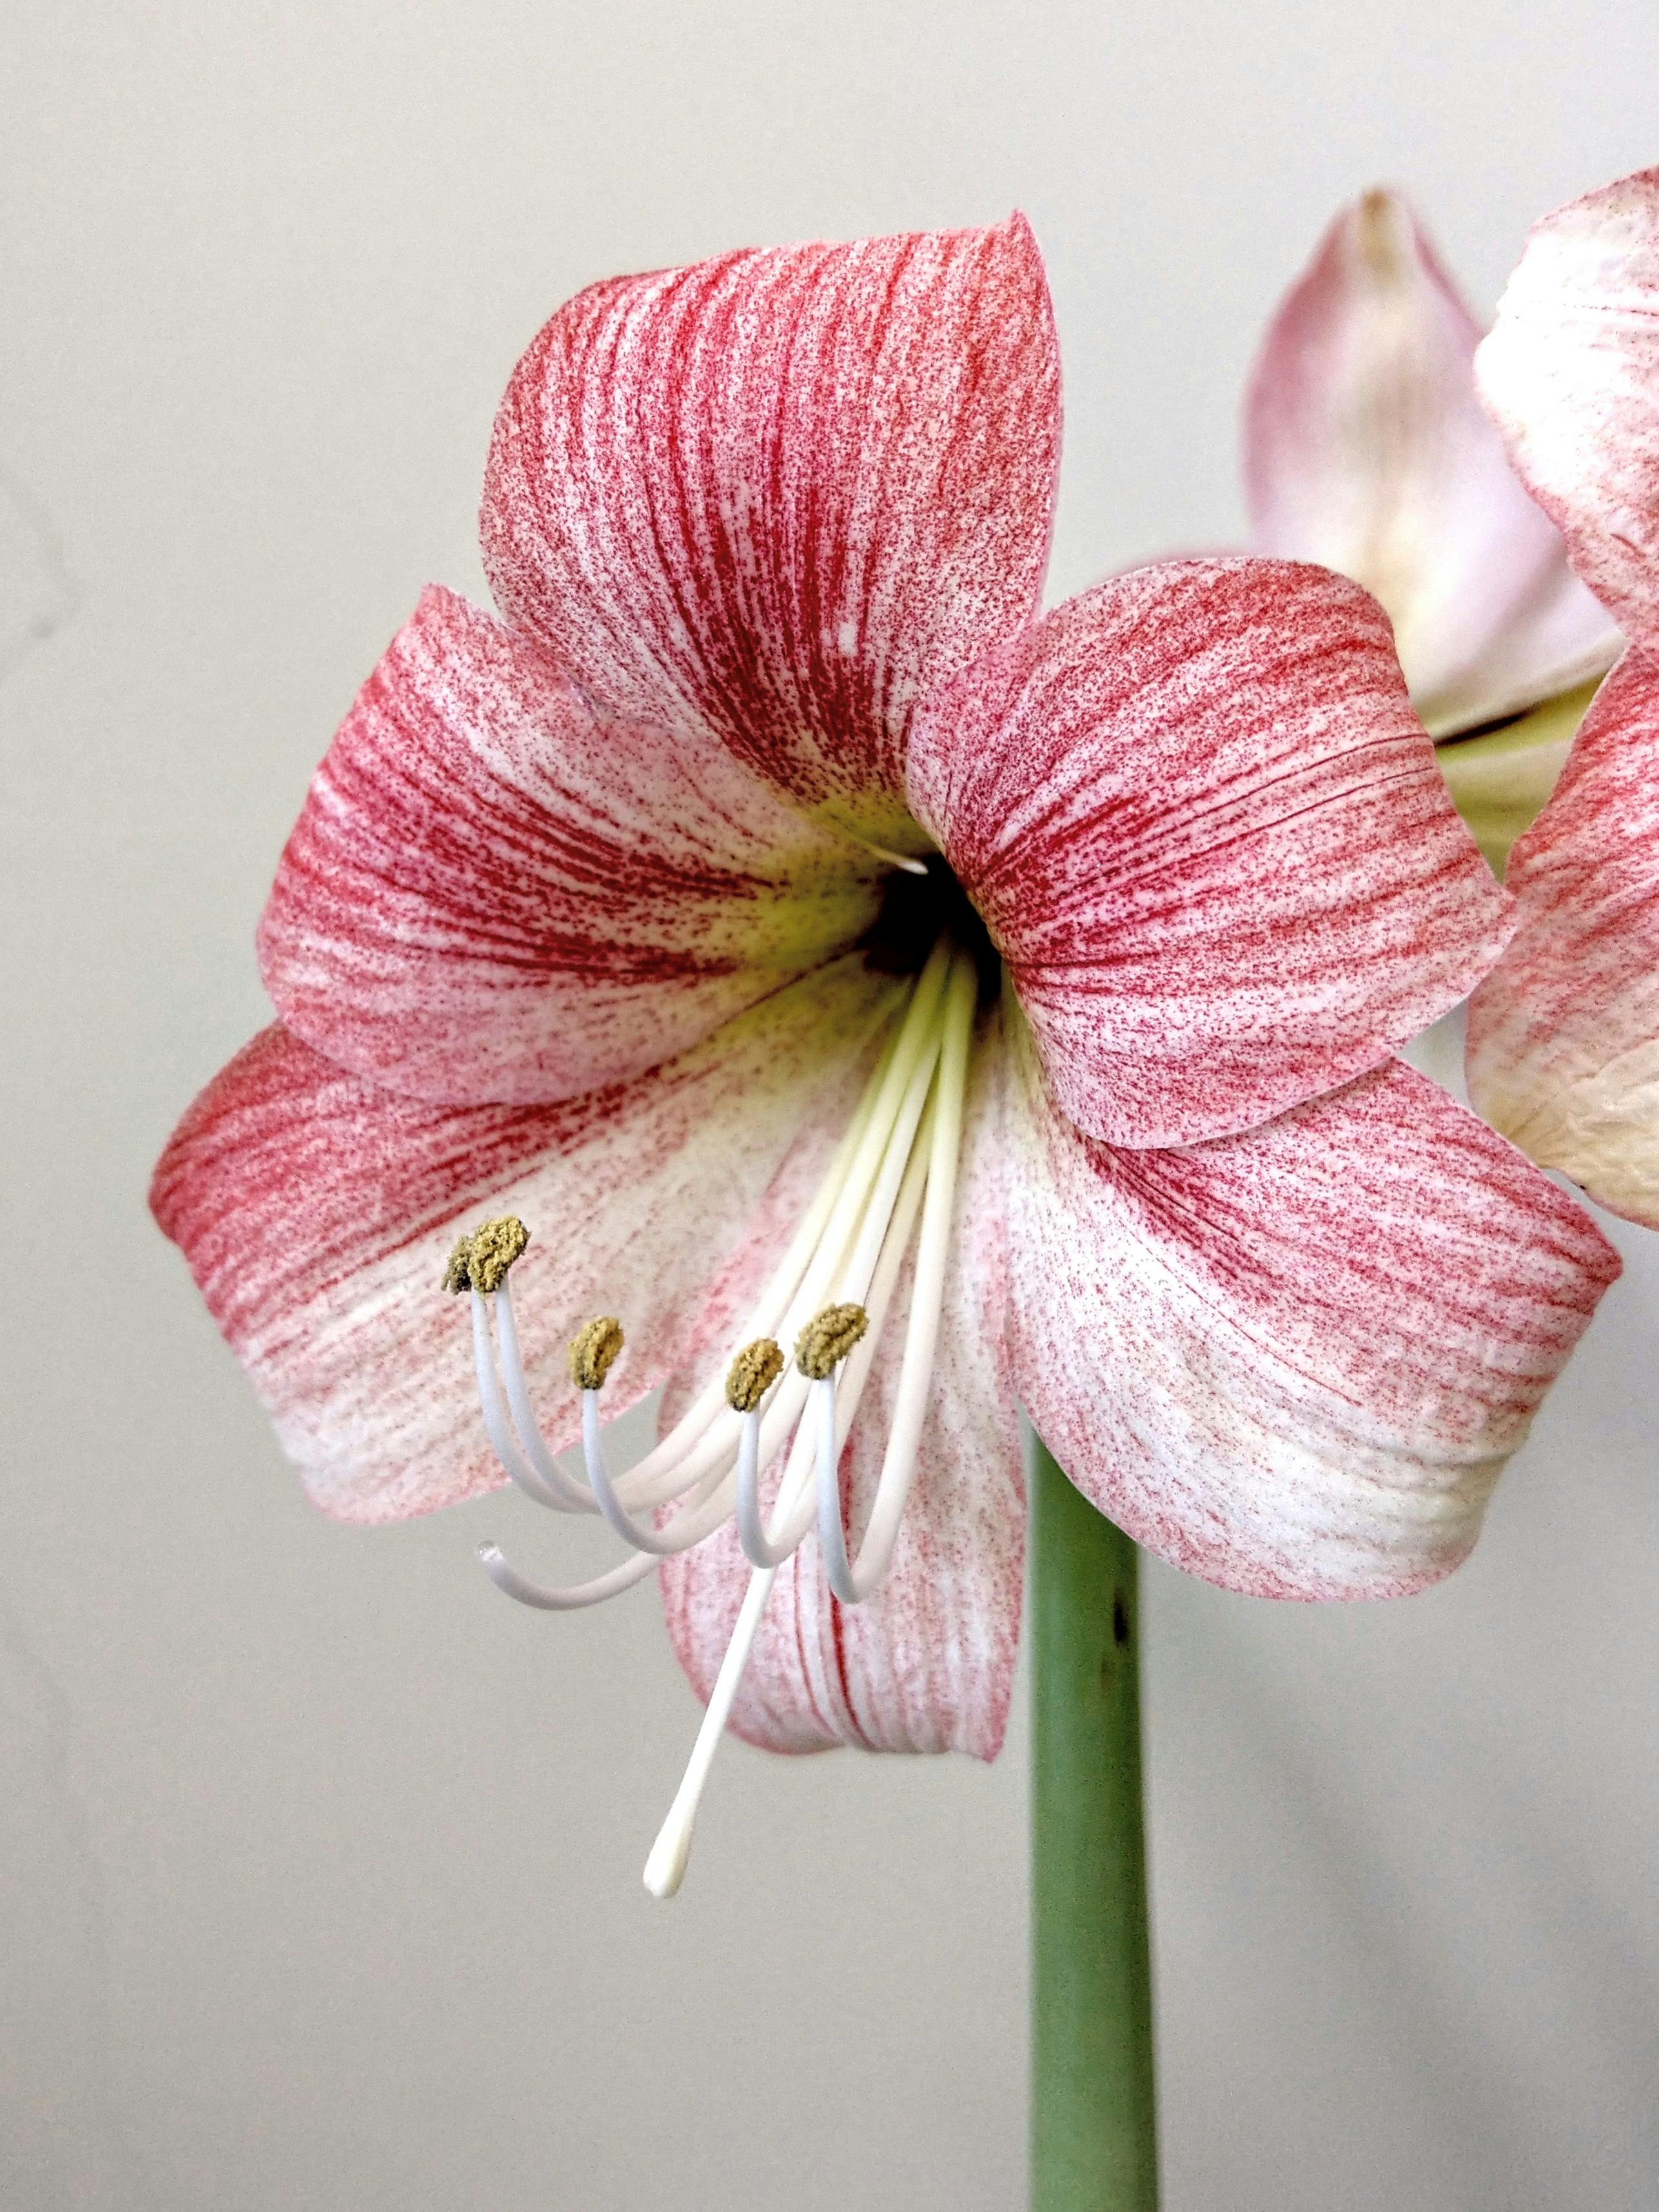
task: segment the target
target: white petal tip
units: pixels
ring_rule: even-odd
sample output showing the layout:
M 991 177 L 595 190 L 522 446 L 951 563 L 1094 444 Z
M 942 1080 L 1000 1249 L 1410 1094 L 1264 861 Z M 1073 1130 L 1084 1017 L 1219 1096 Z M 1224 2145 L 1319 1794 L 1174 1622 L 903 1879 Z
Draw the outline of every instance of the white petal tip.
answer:
M 670 1899 L 680 1890 L 689 1861 L 691 1841 L 691 1828 L 672 1815 L 657 1838 L 647 1860 L 643 1874 L 643 1884 L 650 1894 L 659 1900 Z

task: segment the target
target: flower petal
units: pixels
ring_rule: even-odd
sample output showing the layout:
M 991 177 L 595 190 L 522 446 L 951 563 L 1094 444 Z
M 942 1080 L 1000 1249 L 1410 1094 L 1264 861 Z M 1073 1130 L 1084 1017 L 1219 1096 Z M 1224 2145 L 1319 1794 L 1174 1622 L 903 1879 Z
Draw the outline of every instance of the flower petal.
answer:
M 532 1230 L 532 1244 L 514 1273 L 515 1299 L 530 1379 L 553 1449 L 574 1441 L 579 1410 L 563 1370 L 567 1338 L 596 1311 L 622 1316 L 629 1340 L 606 1393 L 619 1413 L 703 1350 L 698 1326 L 708 1279 L 724 1266 L 787 1152 L 811 1130 L 832 1146 L 894 986 L 853 957 L 802 980 L 674 1061 L 633 1083 L 545 1107 L 435 1107 L 386 1092 L 341 1069 L 276 1025 L 262 1033 L 214 1079 L 182 1120 L 156 1170 L 150 1200 L 162 1229 L 182 1247 L 216 1322 L 245 1364 L 314 1502 L 341 1519 L 376 1522 L 424 1511 L 500 1484 L 477 1411 L 467 1316 L 438 1286 L 459 1222 L 515 1212 Z
M 1430 744 L 1408 708 L 1382 611 L 1363 591 L 1325 570 L 1263 560 L 1172 562 L 1129 573 L 1067 604 L 1018 641 L 996 650 L 927 710 L 913 741 L 910 783 L 915 814 L 933 831 L 1008 964 L 1059 1104 L 1089 1134 L 1139 1146 L 1187 1141 L 1249 1127 L 1371 1066 L 1466 993 L 1507 940 L 1507 902 L 1450 804 Z
M 1245 476 L 1256 544 L 1263 552 L 1328 564 L 1365 585 L 1389 611 L 1416 708 L 1435 735 L 1449 734 L 1529 707 L 1607 669 L 1620 644 L 1608 617 L 1569 570 L 1561 538 L 1516 479 L 1475 395 L 1471 362 L 1481 332 L 1405 203 L 1392 191 L 1373 191 L 1339 215 L 1273 319 L 1252 374 L 1245 409 Z
M 1528 488 L 1564 532 L 1577 572 L 1633 638 L 1650 647 L 1659 642 L 1659 168 L 1638 173 L 1561 208 L 1534 226 L 1475 363 L 1480 395 L 1507 440 L 1511 459 Z
M 1027 224 L 1018 216 L 999 228 L 754 252 L 592 288 L 556 314 L 518 365 L 497 419 L 482 514 L 486 565 L 502 609 L 544 640 L 605 710 L 675 727 L 706 729 L 792 797 L 886 843 L 915 838 L 898 802 L 905 735 L 916 697 L 1034 609 L 1047 556 L 1059 441 L 1058 360 L 1042 264 Z
M 733 1713 L 735 1731 L 765 1748 L 803 1753 L 847 1743 L 889 1751 L 963 1750 L 988 1760 L 1000 1749 L 1011 1696 L 1019 1626 L 1024 1546 L 1024 1491 L 1016 1413 L 1007 1376 L 1004 1326 L 1006 1287 L 995 1023 L 991 1024 L 976 1054 L 947 1291 L 916 1477 L 888 1577 L 861 1606 L 844 1607 L 828 1589 L 814 1534 L 780 1571 Z M 730 1526 L 695 1550 L 663 1563 L 665 1609 L 675 1648 L 698 1694 L 707 1700 L 750 1575 Z M 855 1544 L 874 1498 L 902 1358 L 911 1284 L 908 1267 L 901 1279 L 842 1468 L 843 1504 Z
M 1502 963 L 1476 993 L 1470 1006 L 1468 1068 L 1472 1099 L 1480 1111 L 1542 1166 L 1561 1170 L 1615 1213 L 1659 1228 L 1659 658 L 1632 649 L 1595 697 L 1550 805 L 1513 849 L 1509 876 L 1518 901 L 1522 925 Z
M 1490 1489 L 1620 1263 L 1584 1212 L 1478 1119 L 1399 1061 L 1243 1137 L 1167 1152 L 1120 1152 L 1085 1139 L 1053 1109 L 1029 1051 L 1017 1066 L 1024 1139 L 1010 1150 L 1012 1343 L 1017 1387 L 1037 1430 L 1083 1492 L 1149 1549 L 1206 1579 L 1255 1595 L 1324 1599 L 1401 1595 L 1449 1572 L 1473 1546 Z
M 856 939 L 877 913 L 881 862 L 843 837 L 816 828 L 709 738 L 611 722 L 602 729 L 543 649 L 443 589 L 431 587 L 382 658 L 329 749 L 284 854 L 259 932 L 264 978 L 289 1029 L 343 1066 L 402 1093 L 451 1103 L 544 1102 L 627 1079 L 672 1056 Z

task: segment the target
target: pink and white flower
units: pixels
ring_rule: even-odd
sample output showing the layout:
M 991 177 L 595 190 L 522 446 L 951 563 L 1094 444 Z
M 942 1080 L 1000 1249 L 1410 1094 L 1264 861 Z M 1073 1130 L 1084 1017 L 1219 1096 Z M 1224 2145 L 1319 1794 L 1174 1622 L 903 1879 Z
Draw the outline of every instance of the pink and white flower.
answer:
M 1520 902 L 1521 930 L 1500 967 L 1476 994 L 1469 1012 L 1470 1092 L 1483 1112 L 1544 1164 L 1561 1170 L 1617 1213 L 1659 1228 L 1659 169 L 1627 178 L 1556 211 L 1534 227 L 1477 362 L 1480 388 L 1522 477 L 1564 535 L 1574 567 L 1631 641 L 1586 717 L 1554 797 L 1514 850 L 1508 878 Z
M 1325 569 L 1256 558 L 1167 562 L 1039 613 L 1059 448 L 1059 365 L 1041 259 L 1022 220 L 990 229 L 759 252 L 594 287 L 556 313 L 517 368 L 498 418 L 482 511 L 486 561 L 504 621 L 430 589 L 364 688 L 319 769 L 261 925 L 261 963 L 279 1015 L 189 1109 L 158 1169 L 152 1197 L 320 1506 L 377 1522 L 462 1499 L 501 1480 L 473 1392 L 480 1379 L 501 1462 L 544 1501 L 604 1515 L 641 1549 L 583 1589 L 544 1589 L 492 1555 L 504 1588 L 559 1608 L 660 1571 L 675 1648 L 713 1714 L 652 1880 L 672 1888 L 719 1723 L 770 1747 L 998 1750 L 1018 1641 L 1023 1541 L 1019 1405 L 1088 1497 L 1161 1555 L 1233 1589 L 1302 1599 L 1390 1595 L 1433 1582 L 1468 1553 L 1494 1480 L 1618 1265 L 1587 1217 L 1504 1140 L 1391 1055 L 1474 984 L 1507 940 L 1510 906 L 1453 810 L 1373 599 Z M 605 1471 L 592 1384 L 565 1382 L 563 1340 L 595 1314 L 625 1322 L 607 1406 L 665 1389 L 664 1443 L 626 1475 Z M 827 1382 L 787 1369 L 752 1410 L 721 1395 L 726 1359 L 842 1301 L 866 1309 L 869 1329 Z M 535 1227 L 509 1285 L 473 1286 L 474 1342 L 436 1287 L 457 1229 L 490 1212 Z M 583 1441 L 586 1482 L 553 1462 Z
M 1519 482 L 1475 391 L 1473 362 L 1482 331 L 1410 210 L 1395 193 L 1377 189 L 1340 213 L 1273 318 L 1251 374 L 1245 409 L 1244 474 L 1255 546 L 1265 553 L 1321 562 L 1364 583 L 1388 609 L 1416 709 L 1440 744 L 1439 758 L 1455 799 L 1496 869 L 1549 793 L 1594 689 L 1622 644 L 1612 617 L 1571 571 L 1560 534 Z

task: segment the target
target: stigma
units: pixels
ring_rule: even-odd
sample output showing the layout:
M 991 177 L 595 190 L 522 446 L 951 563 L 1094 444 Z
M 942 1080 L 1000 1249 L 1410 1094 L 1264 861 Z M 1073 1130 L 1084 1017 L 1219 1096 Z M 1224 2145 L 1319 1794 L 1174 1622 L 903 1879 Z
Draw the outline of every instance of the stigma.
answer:
M 829 1586 L 842 1605 L 861 1604 L 879 1585 L 892 1559 L 915 1471 L 942 1315 L 980 972 L 975 956 L 942 936 L 896 1012 L 872 1073 L 817 1189 L 735 1338 L 735 1346 L 666 1436 L 625 1471 L 609 1467 L 599 1415 L 602 1391 L 625 1349 L 624 1321 L 605 1315 L 583 1322 L 568 1344 L 568 1375 L 580 1398 L 580 1474 L 568 1471 L 549 1449 L 531 1402 L 512 1300 L 510 1273 L 530 1244 L 529 1231 L 513 1216 L 484 1224 L 455 1246 L 443 1285 L 470 1298 L 477 1378 L 485 1431 L 505 1472 L 518 1489 L 554 1512 L 599 1515 L 627 1549 L 617 1565 L 582 1583 L 550 1587 L 518 1572 L 493 1543 L 478 1549 L 483 1570 L 506 1595 L 539 1610 L 571 1611 L 603 1601 L 644 1579 L 657 1564 L 733 1524 L 751 1575 L 680 1787 L 645 1865 L 645 1886 L 655 1897 L 672 1896 L 685 1872 L 700 1799 L 780 1568 L 815 1533 Z M 838 1475 L 904 1266 L 915 1255 L 898 1377 L 877 1487 L 855 1554 L 850 1551 Z M 777 1474 L 770 1514 L 762 1505 L 763 1483 Z

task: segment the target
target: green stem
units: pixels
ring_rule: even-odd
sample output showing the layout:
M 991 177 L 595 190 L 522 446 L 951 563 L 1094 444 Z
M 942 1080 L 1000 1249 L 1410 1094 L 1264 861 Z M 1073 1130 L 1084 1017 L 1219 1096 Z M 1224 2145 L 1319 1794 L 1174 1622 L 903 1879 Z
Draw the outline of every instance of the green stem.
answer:
M 1136 1546 L 1083 1498 L 1038 1440 L 1032 1458 L 1030 1638 L 1033 1666 L 1031 2212 L 1155 2212 L 1158 2200 L 1152 2004 L 1140 1763 Z

